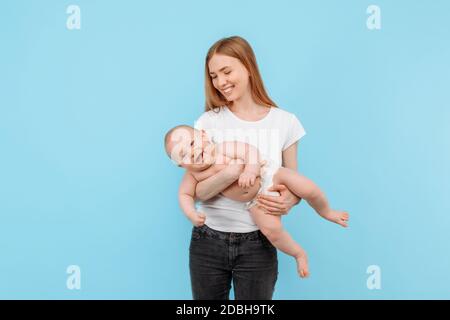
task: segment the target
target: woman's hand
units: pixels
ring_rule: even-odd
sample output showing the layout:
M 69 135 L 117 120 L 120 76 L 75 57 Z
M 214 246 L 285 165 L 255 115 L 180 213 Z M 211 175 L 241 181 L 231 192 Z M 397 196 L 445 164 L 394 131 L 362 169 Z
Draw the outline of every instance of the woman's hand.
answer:
M 280 196 L 273 196 L 258 194 L 257 199 L 258 206 L 267 214 L 276 215 L 284 215 L 288 213 L 292 207 L 299 203 L 300 199 L 294 194 L 284 185 L 274 185 L 267 190 L 270 191 L 276 191 L 280 193 Z

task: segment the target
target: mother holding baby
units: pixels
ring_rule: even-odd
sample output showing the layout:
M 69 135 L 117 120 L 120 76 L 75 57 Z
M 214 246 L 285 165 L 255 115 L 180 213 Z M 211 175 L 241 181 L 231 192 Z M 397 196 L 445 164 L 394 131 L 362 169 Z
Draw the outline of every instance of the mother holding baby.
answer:
M 242 194 L 243 200 L 248 191 L 239 187 L 236 182 L 244 166 L 230 164 L 214 175 L 196 184 L 195 196 L 200 202 L 199 211 L 206 215 L 205 223 L 201 226 L 193 228 L 190 249 L 189 262 L 193 299 L 229 299 L 231 285 L 233 283 L 235 299 L 272 299 L 278 272 L 277 250 L 258 229 L 251 217 L 245 202 L 236 201 L 222 195 L 227 189 Z M 305 133 L 303 127 L 295 115 L 280 109 L 269 97 L 265 90 L 252 48 L 247 41 L 240 37 L 235 36 L 218 40 L 208 51 L 205 63 L 205 76 L 206 110 L 196 122 L 195 127 L 206 131 L 211 140 L 217 144 L 225 140 L 235 140 L 254 144 L 268 158 L 280 166 L 297 170 L 297 142 Z M 275 195 L 258 195 L 258 204 L 267 214 L 278 215 L 286 214 L 300 200 L 283 185 L 276 185 L 271 188 Z M 193 180 L 193 176 L 186 172 L 182 180 Z M 257 180 L 253 188 L 259 188 L 260 182 Z

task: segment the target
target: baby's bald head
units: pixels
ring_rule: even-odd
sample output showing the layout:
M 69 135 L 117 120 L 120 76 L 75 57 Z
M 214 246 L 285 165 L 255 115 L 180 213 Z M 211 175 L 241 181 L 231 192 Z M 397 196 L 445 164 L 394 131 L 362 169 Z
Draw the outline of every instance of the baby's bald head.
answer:
M 178 143 L 182 141 L 186 141 L 192 138 L 193 137 L 193 133 L 195 129 L 190 126 L 186 125 L 179 125 L 172 128 L 166 133 L 164 141 L 165 148 L 167 155 L 171 158 L 172 158 L 171 153 L 174 146 Z

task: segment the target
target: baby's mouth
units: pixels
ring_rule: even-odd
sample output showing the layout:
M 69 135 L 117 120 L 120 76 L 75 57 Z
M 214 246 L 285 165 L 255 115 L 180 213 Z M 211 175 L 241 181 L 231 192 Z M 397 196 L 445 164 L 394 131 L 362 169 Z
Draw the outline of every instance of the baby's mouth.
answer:
M 203 150 L 200 152 L 199 153 L 195 159 L 194 164 L 202 164 L 203 162 L 204 152 Z

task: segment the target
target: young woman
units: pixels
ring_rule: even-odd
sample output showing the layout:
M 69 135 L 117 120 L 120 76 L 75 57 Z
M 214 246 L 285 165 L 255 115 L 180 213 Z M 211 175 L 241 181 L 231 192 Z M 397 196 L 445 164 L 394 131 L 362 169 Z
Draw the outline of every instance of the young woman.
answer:
M 234 201 L 219 194 L 227 188 L 235 190 L 239 189 L 236 181 L 240 173 L 239 166 L 230 165 L 215 175 L 197 184 L 195 197 L 202 202 L 200 210 L 207 216 L 204 226 L 193 228 L 190 249 L 190 270 L 193 299 L 227 299 L 233 282 L 235 299 L 272 299 L 278 272 L 277 251 L 260 231 L 251 218 L 245 203 Z M 303 127 L 295 115 L 280 109 L 269 97 L 265 90 L 252 48 L 243 38 L 235 36 L 219 40 L 209 50 L 206 57 L 205 70 L 206 112 L 196 121 L 196 128 L 206 130 L 213 141 L 236 140 L 254 144 L 271 160 L 284 167 L 297 170 L 297 142 L 305 133 Z M 280 215 L 285 214 L 300 200 L 283 185 L 272 186 L 273 196 L 263 195 L 259 196 L 258 205 L 268 214 Z M 182 179 L 194 179 L 191 175 L 187 174 Z M 243 189 L 237 192 L 246 193 Z

